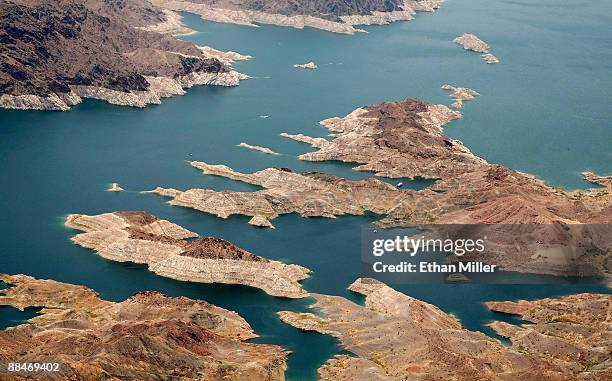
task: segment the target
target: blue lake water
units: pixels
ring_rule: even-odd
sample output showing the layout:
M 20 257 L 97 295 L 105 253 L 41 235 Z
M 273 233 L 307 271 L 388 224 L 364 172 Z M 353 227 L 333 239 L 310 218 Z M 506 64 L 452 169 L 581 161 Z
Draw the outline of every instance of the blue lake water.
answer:
M 257 254 L 310 267 L 314 275 L 303 283 L 309 291 L 341 295 L 360 300 L 344 288 L 360 275 L 360 228 L 376 216 L 304 219 L 292 214 L 275 219 L 276 231 L 250 227 L 245 216 L 223 220 L 196 211 L 167 205 L 162 197 L 137 193 L 157 187 L 253 190 L 249 185 L 205 175 L 186 164 L 184 160 L 200 160 L 248 172 L 270 167 L 288 167 L 297 171 L 321 171 L 356 179 L 372 175 L 351 170 L 347 164 L 301 162 L 296 157 L 310 147 L 278 137 L 281 131 L 325 137 L 327 131 L 317 124 L 323 118 L 344 115 L 362 105 L 410 97 L 449 104 L 451 100 L 439 87 L 446 83 L 473 88 L 483 95 L 463 106 L 464 119 L 450 123 L 446 132 L 487 160 L 534 174 L 554 185 L 570 189 L 588 187 L 578 174 L 587 169 L 603 175 L 612 174 L 612 107 L 612 33 L 612 3 L 608 1 L 520 1 L 448 0 L 436 14 L 419 14 L 414 21 L 366 28 L 370 33 L 344 36 L 311 29 L 300 30 L 271 26 L 256 28 L 206 22 L 186 13 L 185 23 L 201 32 L 184 38 L 199 44 L 254 55 L 254 60 L 235 64 L 236 69 L 254 77 L 235 88 L 195 87 L 186 94 L 140 110 L 87 100 L 68 113 L 0 110 L 0 230 L 3 234 L 0 250 L 0 272 L 17 273 L 87 285 L 111 300 L 122 300 L 139 290 L 150 290 L 202 299 L 241 313 L 261 336 L 256 341 L 282 345 L 293 352 L 289 360 L 288 380 L 313 380 L 322 361 L 340 351 L 331 337 L 301 332 L 281 323 L 274 313 L 282 309 L 302 310 L 312 301 L 276 299 L 249 287 L 195 284 L 160 278 L 139 265 L 113 263 L 69 242 L 72 231 L 62 226 L 66 213 L 94 214 L 117 210 L 144 210 L 205 235 L 221 236 Z M 467 328 L 490 332 L 484 324 L 500 317 L 485 311 L 482 301 L 545 297 L 580 292 L 610 292 L 604 286 L 580 284 L 535 285 L 463 285 L 407 285 L 398 289 L 457 315 Z M 490 43 L 501 64 L 487 66 L 476 53 L 465 51 L 451 40 L 469 30 Z M 32 313 L 0 308 L 1 326 L 10 326 L 30 317 Z M 273 157 L 235 146 L 243 141 L 272 148 L 283 155 Z M 296 70 L 291 65 L 313 60 L 320 65 L 317 71 Z M 117 181 L 128 191 L 122 193 L 104 192 L 109 183 Z

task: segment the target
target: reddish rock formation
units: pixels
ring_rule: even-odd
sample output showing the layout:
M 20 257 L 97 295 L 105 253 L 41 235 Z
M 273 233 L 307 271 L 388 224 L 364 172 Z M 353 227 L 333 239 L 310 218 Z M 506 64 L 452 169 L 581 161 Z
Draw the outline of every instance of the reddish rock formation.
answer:
M 510 230 L 503 232 L 500 226 L 480 226 L 480 237 L 488 236 L 491 249 L 487 255 L 478 258 L 507 270 L 538 273 L 572 275 L 597 275 L 609 278 L 612 273 L 611 244 L 609 238 L 609 226 L 612 222 L 612 188 L 608 177 L 586 173 L 585 177 L 603 186 L 585 191 L 569 192 L 554 188 L 534 177 L 499 165 L 491 164 L 473 154 L 459 141 L 446 138 L 443 132 L 444 125 L 461 115 L 441 105 L 430 105 L 418 100 L 395 101 L 358 109 L 345 117 L 324 120 L 320 123 L 334 133 L 333 139 L 325 143 L 314 141 L 302 135 L 295 139 L 312 145 L 318 150 L 301 155 L 300 159 L 316 161 L 336 160 L 361 164 L 353 169 L 373 171 L 380 175 L 392 177 L 419 177 L 439 179 L 434 185 L 421 191 L 406 193 L 395 207 L 391 208 L 382 221 L 383 225 L 422 224 L 483 224 L 492 225 L 533 224 L 519 234 Z M 570 227 L 577 224 L 589 224 L 593 226 Z M 473 257 L 465 256 L 460 260 L 473 260 Z
M 204 302 L 181 297 L 171 298 L 156 292 L 141 292 L 122 302 L 116 303 L 103 300 L 91 289 L 49 280 L 39 280 L 23 275 L 0 275 L 0 280 L 11 286 L 0 295 L 0 304 L 22 309 L 29 307 L 42 307 L 40 314 L 26 323 L 0 331 L 0 359 L 23 362 L 32 361 L 62 361 L 60 372 L 46 374 L 44 379 L 59 380 L 129 379 L 140 380 L 177 379 L 186 380 L 284 380 L 287 352 L 278 346 L 262 344 L 249 344 L 244 341 L 256 336 L 248 323 L 237 314 Z M 0 375 L 3 380 L 23 380 L 33 378 L 22 373 L 18 375 Z
M 101 99 L 116 104 L 142 107 L 150 103 L 160 103 L 160 98 L 184 93 L 183 88 L 198 84 L 235 85 L 247 77 L 231 70 L 227 63 L 207 55 L 205 51 L 188 42 L 177 40 L 170 36 L 146 30 L 146 26 L 163 22 L 169 15 L 144 0 L 107 0 L 103 1 L 49 0 L 16 0 L 0 2 L 0 108 L 66 110 L 81 101 L 83 97 Z
M 527 322 L 519 326 L 497 321 L 489 324 L 497 333 L 511 340 L 513 349 L 548 361 L 553 361 L 573 368 L 577 371 L 576 380 L 585 380 L 602 381 L 612 379 L 612 360 L 610 356 L 612 345 L 612 295 L 592 294 L 580 294 L 555 298 L 530 301 L 506 302 L 487 302 L 486 306 L 490 311 L 516 315 Z
M 452 316 L 432 305 L 410 297 L 372 279 L 359 279 L 348 288 L 365 296 L 365 302 L 363 306 L 337 296 L 314 294 L 316 313 L 280 312 L 281 320 L 297 328 L 332 335 L 340 340 L 341 346 L 357 356 L 338 355 L 329 360 L 319 370 L 320 380 L 372 380 L 457 381 L 461 380 L 486 381 L 546 381 L 607 380 L 612 369 L 609 357 L 610 337 L 609 333 L 612 311 L 610 295 L 580 295 L 566 299 L 566 310 L 576 319 L 574 323 L 567 322 L 565 334 L 572 340 L 580 341 L 582 348 L 554 346 L 555 337 L 541 339 L 550 346 L 523 349 L 518 346 L 508 347 L 482 333 L 467 330 Z M 534 301 L 535 316 L 549 316 L 546 307 L 539 311 L 540 301 Z M 571 304 L 571 298 L 585 303 Z

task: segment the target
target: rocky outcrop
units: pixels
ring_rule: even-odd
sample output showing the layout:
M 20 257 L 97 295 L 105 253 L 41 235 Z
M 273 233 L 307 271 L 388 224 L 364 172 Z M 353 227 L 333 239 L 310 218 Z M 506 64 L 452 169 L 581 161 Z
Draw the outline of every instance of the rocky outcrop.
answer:
M 243 61 L 248 60 L 253 57 L 249 55 L 245 55 L 232 51 L 228 51 L 226 52 L 215 49 L 211 47 L 205 46 L 198 46 L 204 56 L 208 58 L 214 58 L 219 60 L 227 65 L 231 65 L 236 61 Z
M 434 11 L 442 4 L 443 0 L 398 0 L 336 1 L 314 2 L 306 0 L 286 1 L 213 0 L 151 0 L 154 4 L 164 8 L 176 11 L 185 11 L 197 14 L 206 20 L 252 26 L 258 26 L 254 23 L 271 24 L 298 28 L 311 27 L 337 33 L 350 34 L 363 31 L 354 27 L 356 25 L 381 25 L 403 20 L 412 20 L 417 11 Z
M 249 144 L 244 142 L 242 142 L 237 146 L 246 148 L 252 150 L 261 152 L 266 154 L 275 155 L 280 155 L 269 148 L 260 146 L 252 145 Z
M 164 34 L 175 35 L 175 36 L 186 35 L 196 33 L 196 31 L 185 26 L 182 21 L 182 17 L 177 13 L 167 9 L 162 9 L 164 19 L 158 23 L 149 25 L 142 27 L 137 27 L 143 30 Z
M 318 68 L 318 66 L 312 61 L 309 62 L 304 64 L 294 64 L 293 67 L 295 68 L 308 69 L 313 70 Z
M 220 60 L 192 44 L 157 32 L 170 33 L 181 21 L 175 13 L 159 11 L 144 0 L 103 1 L 47 0 L 24 1 L 18 0 L 0 4 L 0 107 L 19 109 L 66 110 L 87 98 L 101 99 L 114 104 L 139 107 L 160 103 L 161 98 L 185 93 L 183 89 L 196 85 L 234 86 L 248 77 L 231 69 L 229 60 Z
M 443 129 L 446 124 L 455 119 L 460 118 L 461 114 L 443 105 L 432 105 L 416 99 L 409 99 L 398 102 L 388 102 L 357 109 L 344 118 L 335 117 L 319 122 L 334 134 L 332 141 L 312 140 L 317 151 L 303 154 L 299 159 L 313 161 L 326 161 L 330 160 L 361 164 L 353 169 L 363 171 L 373 171 L 378 175 L 394 178 L 406 177 L 410 178 L 419 177 L 433 179 L 457 175 L 485 165 L 485 161 L 473 155 L 460 141 L 451 139 L 445 136 Z M 310 144 L 309 138 L 300 135 L 296 137 L 285 134 L 285 137 Z
M 304 217 L 324 217 L 333 218 L 344 214 L 361 215 L 369 211 L 378 214 L 396 213 L 409 193 L 398 189 L 387 183 L 376 179 L 358 180 L 360 181 L 342 179 L 332 175 L 314 172 L 295 173 L 285 168 L 270 168 L 251 174 L 243 174 L 223 165 L 213 165 L 195 161 L 190 165 L 202 170 L 203 174 L 219 176 L 259 186 L 265 189 L 252 192 L 225 191 L 219 192 L 206 189 L 192 189 L 185 191 L 162 188 L 158 188 L 149 192 L 172 198 L 169 204 L 191 208 L 225 218 L 237 214 L 255 217 L 249 222 L 258 226 L 272 226 L 269 221 L 282 214 L 297 213 Z
M 612 176 L 599 176 L 591 172 L 581 172 L 582 176 L 588 181 L 595 184 L 602 185 L 600 186 L 611 188 L 612 186 Z
M 262 227 L 267 228 L 273 228 L 274 230 L 274 227 L 270 221 L 265 217 L 260 215 L 256 215 L 251 218 L 248 223 L 254 226 Z
M 92 249 L 104 258 L 121 262 L 130 262 L 147 264 L 150 271 L 162 276 L 184 281 L 207 283 L 239 284 L 259 288 L 271 295 L 292 298 L 300 298 L 308 295 L 298 282 L 308 277 L 309 269 L 295 265 L 288 265 L 252 254 L 223 239 L 212 237 L 204 237 L 191 240 L 186 239 L 197 237 L 196 233 L 191 232 L 177 225 L 144 212 L 116 212 L 90 216 L 76 214 L 68 215 L 65 225 L 84 232 L 73 237 L 72 241 L 84 247 Z
M 477 381 L 548 380 L 602 380 L 606 378 L 592 378 L 591 368 L 597 368 L 600 375 L 608 374 L 612 366 L 597 343 L 592 347 L 600 355 L 589 357 L 591 369 L 576 365 L 573 357 L 550 357 L 544 352 L 536 353 L 526 352 L 514 347 L 510 348 L 480 332 L 474 332 L 463 328 L 457 319 L 434 306 L 402 294 L 383 284 L 371 279 L 359 279 L 348 288 L 365 296 L 365 303 L 360 305 L 341 297 L 317 294 L 311 296 L 317 301 L 313 306 L 318 313 L 301 313 L 285 311 L 279 313 L 281 320 L 297 328 L 335 336 L 340 342 L 341 346 L 356 356 L 338 355 L 326 362 L 319 370 L 320 380 L 473 380 Z M 599 304 L 608 312 L 591 317 L 599 323 L 599 335 L 605 332 L 604 327 L 610 323 L 610 296 L 593 295 L 594 299 L 607 300 L 607 305 Z M 579 305 L 574 307 L 582 313 L 589 313 Z M 577 357 L 581 351 L 577 351 L 572 354 Z M 600 343 L 610 339 L 602 337 Z
M 444 90 L 450 91 L 449 97 L 455 99 L 455 102 L 450 106 L 457 109 L 461 109 L 463 106 L 463 101 L 471 100 L 480 95 L 479 93 L 471 89 L 467 88 L 459 87 L 455 87 L 449 84 L 446 84 L 441 87 Z
M 517 315 L 526 322 L 520 326 L 498 321 L 489 324 L 499 335 L 510 338 L 513 350 L 577 369 L 577 380 L 607 380 L 612 378 L 612 360 L 609 355 L 612 342 L 610 331 L 612 324 L 612 294 L 577 294 L 558 298 L 529 301 L 522 300 L 517 302 L 486 302 L 488 310 L 508 314 Z
M 112 183 L 108 189 L 107 190 L 107 191 L 112 192 L 121 192 L 125 190 L 117 183 Z
M 484 53 L 486 54 L 482 54 L 482 58 L 489 64 L 495 64 L 499 63 L 499 59 L 497 57 L 490 53 Z
M 256 336 L 249 324 L 236 313 L 215 306 L 203 301 L 193 300 L 184 297 L 172 298 L 153 291 L 138 293 L 123 302 L 112 302 L 101 299 L 97 293 L 88 288 L 49 280 L 39 280 L 23 275 L 0 275 L 0 280 L 10 285 L 0 296 L 0 305 L 11 306 L 22 310 L 29 307 L 42 307 L 40 314 L 24 324 L 0 331 L 0 358 L 22 362 L 35 361 L 40 362 L 61 360 L 60 373 L 48 373 L 44 376 L 55 380 L 131 379 L 140 380 L 177 379 L 186 380 L 284 380 L 287 352 L 278 346 L 263 344 L 251 344 L 244 341 Z M 33 374 L 20 373 L 11 376 L 11 380 L 31 379 Z
M 413 193 L 415 208 L 406 215 L 410 221 L 421 223 L 485 223 L 489 224 L 538 223 L 612 223 L 612 194 L 609 187 L 584 191 L 568 192 L 551 187 L 532 176 L 499 165 L 491 164 L 473 154 L 460 141 L 447 138 L 442 128 L 450 121 L 459 118 L 461 114 L 442 105 L 433 105 L 417 100 L 396 101 L 357 109 L 343 118 L 332 118 L 322 121 L 322 125 L 334 133 L 332 140 L 316 139 L 298 135 L 293 139 L 311 144 L 318 150 L 300 155 L 302 160 L 323 161 L 333 160 L 359 164 L 353 169 L 372 171 L 379 175 L 395 178 L 415 176 L 438 179 L 434 185 L 427 189 Z M 608 178 L 590 174 L 588 178 L 605 184 Z
M 489 52 L 490 46 L 475 35 L 470 33 L 464 33 L 464 34 L 454 39 L 453 42 L 463 46 L 467 50 L 476 51 L 474 52 L 482 53 L 482 58 L 489 64 L 494 64 L 499 63 L 499 59 Z
M 284 132 L 280 134 L 280 136 L 299 142 L 305 143 L 317 148 L 322 148 L 329 144 L 328 140 L 324 138 L 317 138 L 311 137 L 301 134 L 289 134 Z

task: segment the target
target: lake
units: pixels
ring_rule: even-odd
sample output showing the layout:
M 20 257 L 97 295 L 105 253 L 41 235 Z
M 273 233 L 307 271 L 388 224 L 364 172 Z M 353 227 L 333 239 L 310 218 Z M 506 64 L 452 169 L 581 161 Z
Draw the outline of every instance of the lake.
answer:
M 293 214 L 274 219 L 275 230 L 264 230 L 247 225 L 248 217 L 234 217 L 224 220 L 197 211 L 168 205 L 163 197 L 138 194 L 143 190 L 162 187 L 252 190 L 252 186 L 213 176 L 205 176 L 184 162 L 189 159 L 227 165 L 239 171 L 250 172 L 269 167 L 288 167 L 296 171 L 322 171 L 353 179 L 372 176 L 340 163 L 302 163 L 296 156 L 309 150 L 308 146 L 279 137 L 281 131 L 322 137 L 328 133 L 317 121 L 333 116 L 343 116 L 359 106 L 416 96 L 429 102 L 451 104 L 448 93 L 439 88 L 446 83 L 472 88 L 482 95 L 464 104 L 463 119 L 448 124 L 447 134 L 464 142 L 478 157 L 538 176 L 550 184 L 568 189 L 589 187 L 579 174 L 586 169 L 602 175 L 612 174 L 612 74 L 612 1 L 577 2 L 565 0 L 525 1 L 448 0 L 438 12 L 418 15 L 414 21 L 365 28 L 368 32 L 347 37 L 309 28 L 302 30 L 272 26 L 256 28 L 207 22 L 194 15 L 184 14 L 186 24 L 200 33 L 182 37 L 198 44 L 253 55 L 253 60 L 236 63 L 235 68 L 253 77 L 236 88 L 194 87 L 184 96 L 167 99 L 160 105 L 136 109 L 89 100 L 67 112 L 52 112 L 0 110 L 0 171 L 3 180 L 0 195 L 2 243 L 0 247 L 0 272 L 26 274 L 93 287 L 106 299 L 121 301 L 139 290 L 158 290 L 169 295 L 203 299 L 241 314 L 261 336 L 255 341 L 282 345 L 290 351 L 288 380 L 316 380 L 316 369 L 329 357 L 341 351 L 332 337 L 295 330 L 275 317 L 278 310 L 304 310 L 312 300 L 278 299 L 248 287 L 186 283 L 158 277 L 140 265 L 110 262 L 68 241 L 75 232 L 62 226 L 66 213 L 95 214 L 119 210 L 144 210 L 204 235 L 220 236 L 258 255 L 304 265 L 314 272 L 304 283 L 306 290 L 360 299 L 345 288 L 360 275 L 360 227 L 375 220 L 376 216 L 303 219 Z M 604 286 L 560 279 L 554 285 L 414 285 L 399 287 L 402 292 L 434 304 L 460 318 L 466 328 L 492 333 L 485 325 L 493 319 L 509 319 L 487 311 L 481 303 L 488 300 L 527 299 L 582 292 L 610 292 Z M 473 32 L 489 43 L 501 64 L 488 66 L 477 53 L 467 52 L 451 40 L 465 32 Z M 34 315 L 0 308 L 0 326 L 11 326 Z M 266 155 L 235 146 L 241 142 L 270 147 L 281 156 Z M 314 60 L 320 67 L 313 71 L 294 69 L 291 65 Z M 113 193 L 104 191 L 112 181 L 120 183 L 127 192 Z

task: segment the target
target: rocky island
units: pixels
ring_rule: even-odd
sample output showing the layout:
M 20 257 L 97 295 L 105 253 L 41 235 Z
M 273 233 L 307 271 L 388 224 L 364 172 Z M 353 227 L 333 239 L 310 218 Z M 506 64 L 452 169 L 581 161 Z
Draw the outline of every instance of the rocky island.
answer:
M 499 59 L 489 52 L 490 46 L 485 42 L 475 35 L 470 33 L 464 33 L 464 34 L 454 39 L 453 42 L 463 46 L 467 50 L 476 51 L 474 52 L 482 53 L 482 58 L 489 64 L 495 64 L 499 63 Z
M 608 379 L 612 373 L 612 365 L 609 360 L 609 326 L 612 322 L 612 295 L 585 294 L 554 300 L 529 302 L 530 315 L 549 322 L 548 327 L 525 327 L 520 336 L 525 339 L 509 347 L 483 333 L 466 330 L 457 319 L 434 306 L 403 294 L 373 279 L 358 279 L 348 289 L 365 296 L 365 303 L 360 305 L 339 296 L 314 294 L 316 313 L 279 312 L 281 320 L 299 329 L 318 332 L 336 337 L 344 348 L 356 356 L 339 355 L 327 361 L 318 371 L 320 380 L 445 380 L 520 381 L 524 380 L 553 381 L 587 380 L 600 381 Z M 553 305 L 555 311 L 562 310 L 566 313 L 550 315 L 548 305 Z M 569 308 L 572 299 L 582 301 Z M 497 311 L 500 306 L 492 303 L 489 307 Z M 507 335 L 513 335 L 509 329 Z
M 153 4 L 173 11 L 185 11 L 197 14 L 204 19 L 212 21 L 254 26 L 258 23 L 269 24 L 299 28 L 310 27 L 338 33 L 352 34 L 363 30 L 355 28 L 356 25 L 380 25 L 403 20 L 412 20 L 416 12 L 421 11 L 431 12 L 440 7 L 444 0 L 388 0 L 340 1 L 336 0 L 315 2 L 307 0 L 287 1 L 266 0 L 262 1 L 240 0 L 152 0 Z
M 107 0 L 103 1 L 49 0 L 16 0 L 1 2 L 0 10 L 0 107 L 20 109 L 65 110 L 87 98 L 101 99 L 113 104 L 139 107 L 160 103 L 161 98 L 185 93 L 183 89 L 196 85 L 234 86 L 248 77 L 231 69 L 228 60 L 221 61 L 218 54 L 209 54 L 209 50 L 158 32 L 175 33 L 178 22 L 171 12 L 164 12 L 144 0 Z
M 110 379 L 157 380 L 161 379 L 202 380 L 284 380 L 287 352 L 278 346 L 263 344 L 252 344 L 245 341 L 257 336 L 247 322 L 237 314 L 206 302 L 180 297 L 168 297 L 155 291 L 139 292 L 121 303 L 102 300 L 97 293 L 89 288 L 48 280 L 39 280 L 23 275 L 0 275 L 0 280 L 10 286 L 0 294 L 0 305 L 23 309 L 31 307 L 42 308 L 38 315 L 23 324 L 0 331 L 0 358 L 23 362 L 31 361 L 46 362 L 61 361 L 60 371 L 49 375 L 50 379 L 81 380 Z M 11 380 L 32 379 L 32 374 L 21 373 L 11 376 Z
M 309 62 L 304 64 L 294 64 L 293 67 L 295 68 L 308 69 L 313 70 L 318 68 L 318 66 L 312 61 Z
M 450 84 L 446 84 L 441 87 L 444 90 L 450 91 L 449 97 L 455 99 L 451 106 L 456 109 L 461 109 L 463 106 L 463 102 L 474 99 L 475 97 L 480 95 L 479 93 L 471 89 L 462 87 L 456 87 Z
M 96 251 L 101 256 L 112 261 L 148 264 L 149 270 L 159 275 L 178 280 L 206 283 L 241 284 L 261 289 L 270 295 L 291 298 L 301 298 L 308 295 L 298 282 L 308 277 L 309 269 L 296 265 L 289 265 L 257 256 L 225 240 L 214 237 L 203 237 L 190 240 L 198 235 L 166 220 L 162 220 L 145 212 L 127 212 L 123 211 L 90 216 L 74 214 L 68 216 L 65 223 L 68 227 L 85 232 L 72 237 L 72 241 L 79 245 Z
M 111 183 L 111 184 L 107 190 L 107 191 L 112 192 L 122 192 L 125 190 L 117 183 Z

